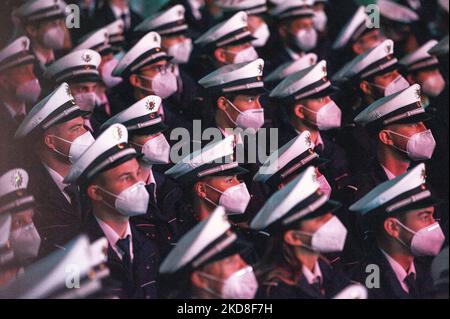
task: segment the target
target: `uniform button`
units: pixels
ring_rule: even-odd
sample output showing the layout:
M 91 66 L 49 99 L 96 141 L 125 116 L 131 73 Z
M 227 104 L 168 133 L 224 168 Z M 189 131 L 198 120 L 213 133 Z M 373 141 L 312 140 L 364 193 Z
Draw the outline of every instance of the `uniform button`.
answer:
M 150 268 L 149 264 L 148 266 L 147 264 L 146 269 L 149 270 Z
M 151 299 L 151 298 L 148 294 L 147 296 L 146 294 L 145 299 Z

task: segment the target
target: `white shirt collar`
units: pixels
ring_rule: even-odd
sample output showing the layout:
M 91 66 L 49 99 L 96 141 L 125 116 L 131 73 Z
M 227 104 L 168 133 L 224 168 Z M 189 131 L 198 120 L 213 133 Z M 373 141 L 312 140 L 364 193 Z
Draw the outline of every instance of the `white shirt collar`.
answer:
M 383 165 L 380 162 L 380 164 L 382 167 L 387 176 L 388 179 L 391 180 L 395 178 L 396 176 L 388 169 Z
M 224 137 L 225 138 L 231 135 L 233 135 L 233 133 L 235 137 L 235 145 L 239 144 L 243 144 L 243 140 L 241 134 L 235 134 L 233 132 L 233 130 L 232 129 L 229 133 L 227 130 L 220 127 L 217 128 L 221 131 L 221 132 Z
M 71 201 L 70 197 L 64 190 L 65 186 L 66 187 L 70 185 L 63 182 L 64 178 L 57 172 L 48 166 L 44 163 L 42 163 L 47 170 L 52 179 L 60 190 L 64 196 L 65 196 L 69 203 L 71 203 Z
M 286 46 L 285 48 L 290 57 L 295 61 L 299 59 L 304 55 L 302 54 L 300 54 L 294 51 L 288 47 Z
M 121 16 L 124 12 L 127 15 L 129 15 L 130 11 L 128 7 L 127 7 L 124 9 L 122 9 L 116 6 L 117 5 L 110 4 L 110 7 L 113 12 L 113 13 L 116 18 L 117 19 L 121 19 Z
M 146 185 L 149 185 L 154 184 L 154 191 L 152 195 L 156 201 L 156 188 L 157 186 L 151 166 L 146 166 L 141 164 L 141 168 L 144 173 L 148 173 L 149 175 L 147 181 L 145 181 Z
M 12 119 L 13 118 L 17 115 L 24 114 L 22 115 L 26 115 L 26 108 L 25 104 L 22 104 L 19 110 L 20 111 L 17 111 L 11 107 L 11 106 L 6 103 L 3 103 L 6 108 L 11 115 Z
M 320 267 L 317 261 L 316 262 L 312 273 L 307 267 L 303 265 L 302 268 L 302 272 L 305 277 L 309 285 L 316 283 L 317 281 L 322 282 L 322 273 L 320 269 Z
M 106 223 L 100 219 L 95 216 L 96 219 L 99 225 L 106 237 L 110 246 L 115 252 L 122 261 L 122 254 L 119 250 L 121 249 L 115 246 L 118 240 L 125 238 L 130 235 L 130 256 L 132 261 L 134 256 L 133 251 L 132 235 L 131 230 L 130 224 L 128 221 L 127 228 L 123 237 L 121 237 Z
M 48 59 L 38 51 L 34 50 L 33 51 L 33 52 L 35 56 L 40 63 L 43 68 L 45 68 L 45 66 L 47 63 L 55 61 L 55 58 L 53 50 L 51 53 L 50 60 L 46 60 Z
M 414 262 L 412 262 L 409 268 L 407 273 L 403 267 L 395 260 L 382 249 L 380 248 L 381 251 L 385 257 L 388 261 L 394 273 L 402 288 L 405 292 L 409 293 L 409 291 L 408 287 L 404 281 L 407 276 L 412 272 L 415 277 L 416 273 L 415 266 L 414 267 Z

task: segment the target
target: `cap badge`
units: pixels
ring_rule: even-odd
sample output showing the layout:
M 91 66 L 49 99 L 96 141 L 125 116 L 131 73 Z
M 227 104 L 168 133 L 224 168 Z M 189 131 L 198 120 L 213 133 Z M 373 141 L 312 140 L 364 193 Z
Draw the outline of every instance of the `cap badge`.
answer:
M 152 111 L 155 107 L 156 105 L 154 101 L 149 99 L 150 100 L 147 100 L 146 104 L 146 108 L 150 111 Z
M 385 48 L 385 51 L 388 55 L 390 53 L 392 48 L 391 44 L 387 44 Z
M 308 146 L 311 146 L 312 144 L 311 136 L 310 135 L 306 135 L 305 137 L 305 141 Z
M 416 97 L 419 101 L 421 98 L 421 92 L 419 88 L 417 90 L 416 88 L 415 94 L 416 92 Z
M 82 56 L 82 60 L 87 63 L 89 63 L 92 59 L 91 55 L 87 53 L 84 53 Z
M 23 178 L 22 174 L 19 171 L 15 171 L 12 176 L 11 180 L 12 186 L 16 188 L 20 188 L 22 186 L 23 182 Z
M 27 48 L 27 43 L 28 45 L 27 40 L 24 39 L 22 42 L 22 46 L 24 50 L 25 49 Z
M 263 70 L 263 66 L 264 65 L 260 64 L 258 66 L 259 73 L 262 74 Z
M 116 140 L 120 140 L 122 137 L 123 133 L 121 128 L 120 127 L 116 127 L 116 128 L 113 132 L 113 136 Z
M 426 178 L 426 171 L 424 167 L 421 171 L 421 177 L 424 182 L 425 182 Z

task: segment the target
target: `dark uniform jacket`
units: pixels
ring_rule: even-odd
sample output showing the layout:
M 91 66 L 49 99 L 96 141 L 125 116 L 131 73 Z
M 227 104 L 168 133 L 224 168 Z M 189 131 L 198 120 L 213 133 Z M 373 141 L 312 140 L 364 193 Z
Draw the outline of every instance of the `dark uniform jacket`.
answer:
M 416 283 L 418 296 L 413 296 L 404 291 L 393 270 L 388 261 L 379 248 L 374 250 L 372 253 L 358 265 L 354 269 L 351 276 L 353 280 L 357 281 L 365 285 L 367 277 L 374 273 L 366 272 L 366 267 L 369 265 L 377 265 L 379 268 L 380 281 L 379 279 L 379 288 L 374 288 L 368 289 L 370 299 L 398 299 L 421 298 L 427 298 L 432 288 L 432 280 L 430 275 L 429 268 L 426 261 L 415 258 L 414 263 L 416 274 Z
M 194 216 L 189 210 L 185 202 L 182 189 L 172 180 L 161 173 L 153 171 L 156 184 L 156 200 L 154 196 L 154 184 L 147 185 L 146 188 L 150 195 L 148 211 L 145 215 L 137 216 L 131 218 L 131 223 L 144 234 L 158 245 L 160 252 L 162 258 L 171 250 L 181 236 L 190 229 L 193 225 Z
M 320 287 L 315 285 L 310 285 L 305 277 L 301 278 L 297 285 L 289 285 L 278 279 L 274 279 L 269 282 L 262 283 L 262 284 L 257 294 L 260 298 L 275 299 L 328 299 L 332 298 L 345 288 L 352 282 L 342 273 L 334 269 L 328 264 L 322 260 L 318 260 L 319 266 L 322 273 L 322 283 Z
M 149 239 L 142 234 L 131 224 L 133 251 L 134 256 L 131 270 L 127 269 L 114 250 L 109 245 L 107 254 L 108 260 L 106 264 L 110 272 L 111 281 L 110 286 L 105 289 L 112 292 L 120 298 L 129 299 L 154 299 L 158 297 L 157 290 L 157 276 L 159 265 L 159 254 L 158 249 L 154 242 Z M 90 240 L 93 241 L 105 236 L 101 228 L 93 215 L 92 215 L 83 227 L 83 232 L 87 234 Z

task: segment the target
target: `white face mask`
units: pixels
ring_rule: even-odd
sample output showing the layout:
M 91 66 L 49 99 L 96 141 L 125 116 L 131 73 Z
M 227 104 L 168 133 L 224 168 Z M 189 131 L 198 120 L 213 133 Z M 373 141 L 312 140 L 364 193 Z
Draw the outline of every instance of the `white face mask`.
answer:
M 410 159 L 416 161 L 423 160 L 427 160 L 431 158 L 435 148 L 436 144 L 435 140 L 432 134 L 431 130 L 426 130 L 422 132 L 416 133 L 409 137 L 395 132 L 390 130 L 387 131 L 402 137 L 408 140 L 406 150 L 402 150 L 402 149 L 393 145 L 392 146 L 397 149 L 407 154 Z
M 301 245 L 313 251 L 321 253 L 325 253 L 338 252 L 342 251 L 344 247 L 347 234 L 347 229 L 335 215 L 329 221 L 324 224 L 313 234 L 305 232 L 299 231 L 295 231 L 295 232 L 306 235 L 312 237 L 311 246 Z
M 97 97 L 96 93 L 94 92 L 88 92 L 86 93 L 82 93 L 74 94 L 74 98 L 76 103 L 80 108 L 81 110 L 86 111 L 92 112 L 94 110 Z
M 256 293 L 258 288 L 258 284 L 252 268 L 251 266 L 247 266 L 234 273 L 229 277 L 225 280 L 219 279 L 209 274 L 203 272 L 199 272 L 200 275 L 204 277 L 214 281 L 223 283 L 223 285 L 220 293 L 217 293 L 208 288 L 203 288 L 208 292 L 217 297 L 224 299 L 253 299 Z
M 437 256 L 445 240 L 445 237 L 439 224 L 435 223 L 427 227 L 425 227 L 416 232 L 409 228 L 403 224 L 398 220 L 396 220 L 399 225 L 413 235 L 412 241 L 410 246 L 406 245 L 400 238 L 397 239 L 401 244 L 410 249 L 411 253 L 415 256 Z
M 322 10 L 318 11 L 315 11 L 314 13 L 313 20 L 314 26 L 317 31 L 321 32 L 325 31 L 325 30 L 327 23 L 327 17 L 326 13 Z
M 9 236 L 11 227 L 11 223 L 12 219 L 11 214 L 7 213 L 2 213 L 0 216 L 0 248 L 5 247 L 9 239 Z
M 52 49 L 59 50 L 63 48 L 64 47 L 65 33 L 64 29 L 60 27 L 54 27 L 50 29 L 44 34 L 43 41 L 44 45 L 49 48 Z
M 143 180 L 123 190 L 118 196 L 98 186 L 103 191 L 108 194 L 116 198 L 114 208 L 105 201 L 103 201 L 107 206 L 112 208 L 118 211 L 124 216 L 130 217 L 144 214 L 147 212 L 149 200 L 149 194 L 146 189 Z
M 247 110 L 243 112 L 238 109 L 231 101 L 227 100 L 230 105 L 239 113 L 235 121 L 231 118 L 227 112 L 225 112 L 231 122 L 241 129 L 246 130 L 252 130 L 254 134 L 260 128 L 264 125 L 264 109 L 261 108 L 257 109 L 253 109 Z
M 317 43 L 317 39 L 318 37 L 317 32 L 314 28 L 311 28 L 307 29 L 303 29 L 299 30 L 295 36 L 295 43 L 299 49 L 306 52 L 310 51 L 316 47 Z
M 102 80 L 106 87 L 110 88 L 114 87 L 119 84 L 124 80 L 120 77 L 118 77 L 112 76 L 112 72 L 117 65 L 118 61 L 115 57 L 107 62 L 102 66 L 101 72 Z
M 263 23 L 257 28 L 253 34 L 253 35 L 256 39 L 252 41 L 252 46 L 255 47 L 261 47 L 265 46 L 270 36 L 270 32 L 267 24 L 265 23 Z
M 240 51 L 236 53 L 229 51 L 225 51 L 234 54 L 233 64 L 248 62 L 254 61 L 258 58 L 258 54 L 254 48 L 255 47 L 251 46 L 245 49 Z
M 330 102 L 321 107 L 318 112 L 316 112 L 308 108 L 302 107 L 308 110 L 308 111 L 316 114 L 316 123 L 311 122 L 320 130 L 323 131 L 342 127 L 341 126 L 341 111 L 334 101 L 330 101 Z
M 85 133 L 79 136 L 73 141 L 72 140 L 71 145 L 69 151 L 69 159 L 71 163 L 75 163 L 78 159 L 84 152 L 87 148 L 95 142 L 95 140 L 90 131 L 86 131 Z
M 161 72 L 152 78 L 143 76 L 138 76 L 141 78 L 151 82 L 151 89 L 143 88 L 145 87 L 138 86 L 138 88 L 151 93 L 160 97 L 163 99 L 167 98 L 175 93 L 178 89 L 177 78 L 173 72 L 166 70 L 165 72 Z
M 173 57 L 173 58 L 172 62 L 176 64 L 186 64 L 189 60 L 193 47 L 192 41 L 190 38 L 186 38 L 186 39 L 173 45 L 168 48 L 168 55 Z
M 403 76 L 399 75 L 396 79 L 391 82 L 385 87 L 383 87 L 374 83 L 371 83 L 372 85 L 377 87 L 384 91 L 384 96 L 388 96 L 394 94 L 403 90 L 409 87 L 409 83 Z
M 19 99 L 25 103 L 30 104 L 31 104 L 35 103 L 38 99 L 41 93 L 41 87 L 37 78 L 32 80 L 28 81 L 19 85 L 16 90 L 16 94 L 15 94 Z
M 26 262 L 34 258 L 38 255 L 41 239 L 39 234 L 36 229 L 34 224 L 30 223 L 11 232 L 10 239 L 11 245 L 13 249 L 15 258 L 21 262 Z
M 57 153 L 63 156 L 68 158 L 73 165 L 88 147 L 93 144 L 95 140 L 90 131 L 86 131 L 86 132 L 76 138 L 72 141 L 70 141 L 55 135 L 50 135 L 66 143 L 70 144 L 69 153 L 68 155 L 61 152 L 55 149 L 53 150 Z
M 220 206 L 224 207 L 228 215 L 243 214 L 245 211 L 249 203 L 251 197 L 249 193 L 245 183 L 241 183 L 227 189 L 223 192 L 207 184 L 206 185 L 210 188 L 221 194 L 218 205 L 206 197 L 205 198 L 206 200 L 215 206 Z
M 430 97 L 435 97 L 439 96 L 444 89 L 445 87 L 445 81 L 441 74 L 439 74 L 427 78 L 422 84 L 421 86 L 424 93 Z
M 159 134 L 159 135 L 145 142 L 144 145 L 134 144 L 141 147 L 141 152 L 144 156 L 143 160 L 149 164 L 165 164 L 169 163 L 170 151 L 170 146 L 167 140 L 163 134 Z
M 322 175 L 318 177 L 317 180 L 320 186 L 319 187 L 320 191 L 326 195 L 328 199 L 329 198 L 330 198 L 332 191 L 332 189 L 324 175 Z

